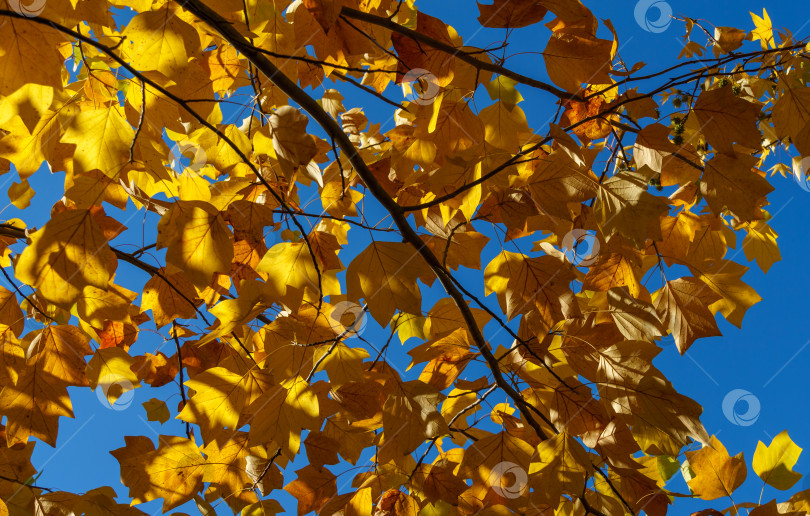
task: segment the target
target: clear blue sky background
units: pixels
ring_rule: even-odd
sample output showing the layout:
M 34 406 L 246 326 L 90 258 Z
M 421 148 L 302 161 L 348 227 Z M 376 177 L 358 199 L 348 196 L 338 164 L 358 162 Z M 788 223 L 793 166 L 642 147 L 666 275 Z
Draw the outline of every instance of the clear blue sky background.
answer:
M 758 500 L 762 484 L 749 467 L 758 440 L 770 443 L 771 438 L 786 428 L 798 446 L 810 448 L 810 402 L 807 395 L 810 352 L 806 297 L 810 287 L 806 258 L 810 255 L 810 230 L 805 214 L 810 195 L 790 179 L 774 178 L 776 190 L 771 196 L 772 225 L 778 233 L 783 260 L 775 264 L 766 276 L 755 264 L 744 278 L 765 300 L 748 311 L 741 330 L 718 318 L 723 337 L 700 340 L 682 357 L 673 345 L 667 346 L 655 362 L 681 392 L 704 406 L 703 422 L 710 434 L 718 435 L 732 455 L 743 451 L 749 466 L 748 481 L 736 493 L 735 502 Z M 33 463 L 43 471 L 38 484 L 77 493 L 102 485 L 113 485 L 123 502 L 127 490 L 118 484 L 119 465 L 108 452 L 124 445 L 123 435 L 183 434 L 183 424 L 173 419 L 163 425 L 148 423 L 141 403 L 154 397 L 165 400 L 172 409 L 180 399 L 174 383 L 158 389 L 138 388 L 125 410 L 110 410 L 88 389 L 71 389 L 76 419 L 61 418 L 57 448 L 37 443 Z M 591 1 L 586 3 L 599 19 L 611 18 L 620 36 L 620 53 L 628 65 L 644 60 L 649 72 L 673 64 L 682 46 L 682 24 L 675 22 L 665 31 L 653 34 L 642 29 L 634 18 L 635 1 Z M 503 30 L 478 29 L 475 1 L 417 2 L 420 9 L 453 25 L 467 44 L 480 47 L 495 46 L 503 39 Z M 746 0 L 699 2 L 670 0 L 673 12 L 747 30 L 753 27 L 749 12 L 762 13 L 763 2 Z M 51 205 L 60 197 L 63 172 L 50 176 L 42 170 L 30 180 L 37 193 L 30 208 L 21 213 L 11 206 L 5 193 L 15 174 L 0 178 L 0 218 L 21 217 L 31 226 L 41 226 Z M 767 7 L 775 26 L 789 28 L 799 38 L 810 32 L 806 5 L 798 1 L 779 1 Z M 533 128 L 542 134 L 554 109 L 551 97 L 534 90 L 518 87 L 526 100 L 521 104 Z M 391 109 L 366 94 L 347 94 L 351 89 L 342 87 L 346 109 L 362 105 L 373 122 L 389 120 L 382 130 L 391 129 Z M 510 37 L 509 51 L 542 52 L 549 32 L 539 25 L 515 31 Z M 142 327 L 140 340 L 132 349 L 133 355 L 161 349 L 169 356 L 175 351 L 148 323 Z M 526 54 L 509 59 L 509 67 L 525 74 L 542 78 L 545 69 L 540 54 Z M 730 399 L 726 412 L 753 416 L 741 426 L 724 415 L 723 402 L 734 389 L 749 391 L 754 405 Z M 684 514 L 707 507 L 722 509 L 731 504 L 726 500 L 711 502 L 677 500 L 671 514 Z M 133 229 L 144 223 L 143 212 L 134 212 L 131 205 L 125 214 L 109 207 L 107 211 Z M 146 281 L 144 273 L 121 263 L 117 279 L 126 286 Z M 378 348 L 387 340 L 388 332 L 370 322 L 362 335 Z M 403 372 L 409 361 L 401 346 L 395 345 L 386 357 Z M 295 500 L 282 491 L 272 493 L 291 514 L 295 512 Z M 487 336 L 496 345 L 511 345 L 511 341 L 488 325 Z M 810 450 L 805 451 L 795 469 L 810 476 Z M 428 310 L 440 293 L 435 287 L 425 295 L 423 309 Z M 675 491 L 688 492 L 679 474 L 667 486 Z M 762 501 L 789 496 L 767 486 Z M 344 265 L 366 246 L 362 244 L 344 251 Z M 499 250 L 496 240 L 484 251 L 484 264 Z M 139 506 L 147 513 L 160 513 L 160 501 Z M 293 479 L 293 470 L 304 466 L 305 457 L 294 462 L 284 481 Z M 197 508 L 188 503 L 175 511 L 197 514 Z M 733 260 L 746 262 L 740 248 L 729 253 Z M 352 473 L 339 477 L 338 486 L 350 483 Z M 398 88 L 390 88 L 387 93 L 393 99 L 401 99 Z M 480 282 L 480 272 L 467 273 L 471 283 Z M 810 487 L 810 481 L 802 479 L 792 491 Z M 154 228 L 157 218 L 149 214 L 145 226 Z M 483 370 L 472 367 L 468 372 L 472 380 Z M 154 242 L 154 235 L 146 231 L 146 243 Z M 224 503 L 218 513 L 230 514 Z M 320 202 L 315 200 L 311 208 L 320 210 Z M 28 323 L 28 330 L 36 329 L 36 323 Z M 486 301 L 496 308 L 493 296 Z M 418 375 L 417 367 L 406 375 Z M 491 399 L 492 404 L 506 400 Z

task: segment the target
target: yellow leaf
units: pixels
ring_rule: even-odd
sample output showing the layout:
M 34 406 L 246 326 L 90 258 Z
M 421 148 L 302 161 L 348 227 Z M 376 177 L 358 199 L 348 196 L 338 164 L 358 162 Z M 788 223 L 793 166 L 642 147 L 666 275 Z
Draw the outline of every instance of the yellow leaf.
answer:
M 29 206 L 31 200 L 35 194 L 35 193 L 26 179 L 24 179 L 19 183 L 12 183 L 8 190 L 8 196 L 13 205 L 18 209 L 23 210 Z
M 34 357 L 41 371 L 52 376 L 54 381 L 58 381 L 73 386 L 87 386 L 88 382 L 85 376 L 85 364 L 84 356 L 92 354 L 87 338 L 77 327 L 65 325 L 48 326 L 44 329 L 33 332 L 26 337 L 33 336 L 25 355 L 30 360 Z
M 14 294 L 3 287 L 0 287 L 0 333 L 4 333 L 9 327 L 18 338 L 24 330 L 25 320 L 23 313 L 19 306 L 18 300 Z
M 281 302 L 290 307 L 296 307 L 300 305 L 302 299 L 309 300 L 316 299 L 321 295 L 326 296 L 340 293 L 340 285 L 333 271 L 320 270 L 321 274 L 320 278 L 323 290 L 319 293 L 318 270 L 315 266 L 306 242 L 282 242 L 270 248 L 256 267 L 256 271 L 267 274 L 267 294 L 271 300 Z
M 709 305 L 709 309 L 714 313 L 720 311 L 726 319 L 737 327 L 741 327 L 742 321 L 747 309 L 762 300 L 755 290 L 740 279 L 749 268 L 740 264 L 726 260 L 718 260 L 698 271 L 698 277 L 712 290 L 722 298 Z
M 107 291 L 91 286 L 85 287 L 77 303 L 76 312 L 81 319 L 98 329 L 103 329 L 105 321 L 114 321 L 124 323 L 131 323 L 129 311 L 132 301 L 136 298 L 137 294 L 117 285 L 111 283 Z
M 714 33 L 714 49 L 715 55 L 730 53 L 739 48 L 742 44 L 748 33 L 742 30 L 732 27 L 728 27 L 716 26 Z
M 157 249 L 167 248 L 166 257 L 167 263 L 184 272 L 190 281 L 200 290 L 209 285 L 215 273 L 229 274 L 233 255 L 232 235 L 219 212 L 211 205 L 202 201 L 177 201 L 161 219 L 158 225 Z
M 530 463 L 529 474 L 539 474 L 540 483 L 545 487 L 540 499 L 549 505 L 556 506 L 559 502 L 560 496 L 563 492 L 572 493 L 583 492 L 586 476 L 592 473 L 593 467 L 584 448 L 571 436 L 564 431 L 553 437 L 540 443 L 537 447 L 538 461 Z
M 428 285 L 432 284 L 435 277 L 421 256 L 408 244 L 396 242 L 374 242 L 358 255 L 349 265 L 347 271 L 347 294 L 350 299 L 357 302 L 364 299 L 373 317 L 383 326 L 387 326 L 397 310 L 410 314 L 421 313 L 421 294 L 417 282 L 417 278 Z
M 61 72 L 64 68 L 63 59 L 58 50 L 61 43 L 67 41 L 66 36 L 51 27 L 33 23 L 25 20 L 8 17 L 0 27 L 0 75 L 4 78 L 0 83 L 0 96 L 7 96 L 26 84 L 30 83 L 61 88 L 62 84 Z
M 133 500 L 133 504 L 142 503 L 163 497 L 163 511 L 165 512 L 182 504 L 191 499 L 203 486 L 202 478 L 205 467 L 205 460 L 194 442 L 183 437 L 159 435 L 159 447 L 155 449 L 151 440 L 142 436 L 125 436 L 126 446 L 109 452 L 120 462 L 122 483 L 129 488 L 129 495 Z
M 32 235 L 30 244 L 22 253 L 15 267 L 15 274 L 20 281 L 38 288 L 43 298 L 67 310 L 78 300 L 84 287 L 91 286 L 103 290 L 107 289 L 114 263 L 114 257 L 100 228 L 88 210 L 69 210 L 53 215 L 43 228 Z
M 685 277 L 666 282 L 663 288 L 656 293 L 655 302 L 655 307 L 672 333 L 679 351 L 682 355 L 698 338 L 722 335 L 713 316 L 706 304 L 719 300 L 720 296 L 711 291 L 705 291 L 705 285 L 695 278 Z
M 776 262 L 781 260 L 781 255 L 776 241 L 778 234 L 766 222 L 760 221 L 756 221 L 749 224 L 746 228 L 747 234 L 743 241 L 743 247 L 746 257 L 750 261 L 756 259 L 758 264 L 763 271 L 767 273 L 771 266 Z
M 749 13 L 756 28 L 750 32 L 749 38 L 753 41 L 761 41 L 761 49 L 765 50 L 768 48 L 776 48 L 773 34 L 773 30 L 771 20 L 765 8 L 763 8 L 763 16 L 760 17 L 752 12 Z
M 160 9 L 150 10 L 136 15 L 128 24 L 123 34 L 126 38 L 123 47 L 129 63 L 140 70 L 157 70 L 170 79 L 177 78 L 189 65 L 189 60 L 193 57 L 201 57 L 199 34 L 194 28 L 179 17 L 172 5 Z
M 531 176 L 527 178 L 527 188 L 534 202 L 540 207 L 543 212 L 553 216 L 564 217 L 569 216 L 570 204 L 583 202 L 592 198 L 596 195 L 598 187 L 596 177 L 584 167 L 584 162 L 579 166 L 571 155 L 563 150 L 558 150 L 549 155 L 542 156 L 531 164 L 535 169 Z M 578 145 L 575 150 L 580 151 Z
M 425 339 L 425 335 L 424 331 L 426 323 L 426 318 L 421 316 L 417 316 L 401 312 L 395 315 L 392 324 L 392 332 L 397 332 L 401 343 L 403 344 L 412 337 L 419 339 Z
M 166 270 L 162 268 L 145 283 L 142 298 L 142 311 L 151 310 L 156 326 L 160 328 L 178 318 L 188 319 L 194 317 L 196 312 L 194 308 L 203 302 L 198 298 L 194 287 L 184 274 L 178 273 L 168 276 Z
M 523 101 L 523 97 L 515 87 L 519 83 L 503 75 L 499 75 L 490 82 L 485 85 L 488 93 L 492 100 L 501 100 L 508 106 L 513 106 Z M 479 10 L 483 4 L 479 4 Z
M 712 500 L 731 495 L 744 481 L 747 475 L 747 470 L 744 457 L 742 452 L 731 458 L 722 443 L 713 436 L 709 446 L 705 446 L 700 450 L 686 453 L 689 465 L 695 475 L 688 483 L 689 487 L 701 498 L 705 500 Z
M 157 421 L 162 424 L 169 420 L 170 414 L 165 402 L 155 398 L 149 399 L 149 401 L 142 403 L 147 414 L 147 421 Z
M 275 500 L 262 500 L 246 507 L 241 511 L 240 516 L 263 516 L 274 515 L 285 511 L 279 502 Z
M 102 388 L 99 397 L 104 396 L 114 409 L 117 400 L 130 391 L 141 386 L 138 377 L 131 367 L 138 362 L 120 347 L 111 347 L 96 350 L 92 358 L 88 363 L 86 369 L 86 375 L 91 389 Z M 132 402 L 129 396 L 126 402 Z
M 603 182 L 599 190 L 597 199 L 594 205 L 594 215 L 600 228 L 607 238 L 618 233 L 625 237 L 638 248 L 642 247 L 645 241 L 649 238 L 656 240 L 660 238 L 660 218 L 668 213 L 668 206 L 662 199 L 647 192 L 647 183 L 640 173 L 634 172 L 620 172 Z
M 48 366 L 49 361 L 54 360 L 53 351 L 42 350 L 27 360 L 19 373 L 14 384 L 5 384 L 0 392 L 0 405 L 6 418 L 5 432 L 7 443 L 9 447 L 26 442 L 31 435 L 53 446 L 56 446 L 59 416 L 73 417 L 72 405 L 66 388 L 67 384 L 51 374 L 45 368 L 56 369 L 53 365 Z M 9 347 L 8 341 L 3 347 Z
M 302 377 L 296 376 L 266 390 L 245 410 L 252 417 L 249 435 L 251 445 L 272 441 L 281 448 L 287 457 L 292 458 L 297 454 L 300 447 L 300 435 L 302 430 L 320 428 L 320 413 L 317 395 Z
M 177 418 L 200 426 L 201 436 L 205 443 L 210 442 L 226 428 L 233 432 L 237 429 L 237 424 L 241 414 L 248 405 L 270 386 L 270 377 L 260 370 L 248 371 L 238 374 L 223 367 L 214 367 L 204 371 L 184 383 L 194 392 Z
M 275 153 L 282 165 L 290 169 L 301 166 L 305 166 L 315 156 L 317 149 L 313 138 L 305 132 L 309 119 L 297 109 L 291 106 L 283 106 L 270 115 L 269 122 Z M 318 186 L 324 186 L 321 179 Z
M 762 218 L 760 208 L 765 202 L 765 197 L 775 189 L 767 180 L 752 169 L 757 161 L 755 157 L 738 154 L 734 156 L 723 154 L 718 154 L 707 162 L 700 186 L 700 191 L 714 214 L 720 216 L 725 208 L 745 222 Z
M 113 106 L 107 109 L 99 109 L 87 111 L 83 111 L 71 119 L 62 137 L 60 142 L 76 144 L 73 161 L 77 173 L 86 173 L 97 169 L 116 181 L 122 169 L 129 163 L 129 151 L 134 135 L 134 130 L 127 121 L 121 108 Z
M 805 87 L 791 87 L 787 83 L 784 92 L 776 101 L 772 111 L 772 115 L 775 133 L 780 138 L 790 137 L 797 150 L 804 156 L 810 155 L 810 90 Z M 804 170 L 805 175 L 808 170 Z
M 598 39 L 584 29 L 574 27 L 554 32 L 551 36 L 543 54 L 549 78 L 557 85 L 569 92 L 574 93 L 578 92 L 584 84 L 611 84 L 611 79 L 608 73 L 611 69 L 610 63 L 613 41 Z
M 627 288 L 611 288 L 607 293 L 607 297 L 611 315 L 617 327 L 624 337 L 629 340 L 642 340 L 651 341 L 657 337 L 665 335 L 666 331 L 653 306 L 630 295 Z
M 534 258 L 529 258 L 521 254 L 503 251 L 488 264 L 484 271 L 485 295 L 496 293 L 501 307 L 509 319 L 521 314 L 536 310 L 543 323 L 549 328 L 559 321 L 565 319 L 565 313 L 573 308 L 573 295 L 567 284 L 575 277 L 562 261 L 547 255 Z
M 29 131 L 33 133 L 37 124 L 50 107 L 54 99 L 54 88 L 50 86 L 46 86 L 28 83 L 10 95 L 0 100 L 0 124 L 6 124 L 9 120 L 15 116 L 19 116 Z
M 734 151 L 732 144 L 736 142 L 751 149 L 757 149 L 761 148 L 760 133 L 757 127 L 758 116 L 761 110 L 760 106 L 738 97 L 733 94 L 731 86 L 728 86 L 702 92 L 695 103 L 693 110 L 700 124 L 700 128 L 709 144 L 722 153 L 733 155 Z
M 498 148 L 514 153 L 518 151 L 521 145 L 525 143 L 531 133 L 524 111 L 518 106 L 510 106 L 499 100 L 498 102 L 480 111 L 479 118 L 484 125 L 486 142 Z
M 368 352 L 361 348 L 351 348 L 339 341 L 334 348 L 329 344 L 323 344 L 316 350 L 313 358 L 316 363 L 320 362 L 319 370 L 326 370 L 329 377 L 330 384 L 337 388 L 346 383 L 352 381 L 362 381 L 363 377 L 363 371 L 362 362 L 370 356 Z
M 381 516 L 416 516 L 419 511 L 419 504 L 413 497 L 397 489 L 390 489 L 383 493 L 377 505 L 375 513 Z
M 318 512 L 328 500 L 337 494 L 336 477 L 326 468 L 317 468 L 311 465 L 309 465 L 296 471 L 297 478 L 285 486 L 285 490 L 295 497 L 298 501 L 298 516 L 302 516 L 312 511 Z
M 798 460 L 802 449 L 794 443 L 785 430 L 773 438 L 769 447 L 759 441 L 755 451 L 752 465 L 758 476 L 766 483 L 781 490 L 788 490 L 801 478 L 801 474 L 792 470 Z

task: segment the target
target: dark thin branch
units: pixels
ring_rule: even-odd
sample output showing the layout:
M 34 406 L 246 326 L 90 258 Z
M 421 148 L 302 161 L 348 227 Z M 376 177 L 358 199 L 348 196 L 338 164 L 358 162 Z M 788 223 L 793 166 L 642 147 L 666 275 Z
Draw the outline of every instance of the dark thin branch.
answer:
M 326 344 L 331 342 L 331 345 L 325 354 L 319 358 L 312 368 L 305 381 L 309 383 L 324 360 L 329 357 L 345 336 L 355 331 L 356 326 L 360 324 L 368 309 L 368 305 L 366 303 L 362 308 L 362 314 L 356 317 L 353 322 L 334 338 L 327 341 L 307 344 L 307 347 Z
M 477 58 L 467 52 L 403 26 L 389 19 L 346 7 L 342 7 L 341 16 L 355 19 L 383 27 L 410 38 L 415 41 L 429 46 L 467 63 L 478 69 L 486 70 L 512 79 L 520 83 L 551 93 L 561 99 L 568 100 L 582 100 L 581 96 L 566 92 L 554 86 L 523 75 L 501 66 Z
M 383 354 L 389 346 L 396 332 L 392 330 L 391 334 L 384 345 L 379 351 L 377 355 L 374 360 L 368 368 L 367 371 L 371 371 L 376 365 L 379 361 Z
M 33 484 L 29 484 L 24 481 L 20 481 L 20 480 L 4 476 L 5 475 L 0 475 L 0 480 L 2 480 L 14 483 L 35 489 L 39 489 L 50 493 L 55 491 L 53 489 L 40 486 Z
M 52 317 L 47 314 L 41 309 L 25 294 L 20 290 L 18 286 L 11 278 L 2 266 L 0 270 L 18 294 L 22 296 L 32 307 L 44 317 L 53 322 L 57 322 Z
M 185 408 L 187 401 L 184 385 L 183 365 L 181 353 L 181 347 L 177 332 L 177 326 L 176 322 L 172 321 L 172 332 L 176 348 L 178 363 L 179 384 L 179 388 L 183 404 Z M 189 422 L 185 421 L 185 431 L 188 439 L 191 439 L 191 431 Z
M 391 228 L 379 228 L 367 225 L 357 221 L 325 214 L 316 214 L 299 211 L 295 211 L 294 214 L 304 217 L 320 218 L 334 220 L 340 222 L 344 222 L 370 231 L 387 232 L 393 232 L 397 230 Z M 290 212 L 285 210 L 273 210 L 273 213 L 282 214 L 290 214 Z
M 335 71 L 332 74 L 374 96 L 380 100 L 396 108 L 409 112 L 405 107 L 387 98 L 373 89 L 363 84 L 344 74 Z
M 129 162 L 130 164 L 134 162 L 134 151 L 137 140 L 142 128 L 145 116 L 146 104 L 146 86 L 143 81 L 140 82 L 141 90 L 141 106 L 138 123 L 129 149 Z
M 258 485 L 263 479 L 266 475 L 274 463 L 275 460 L 281 455 L 282 449 L 279 447 L 262 472 L 253 483 L 250 489 L 251 491 L 255 490 Z

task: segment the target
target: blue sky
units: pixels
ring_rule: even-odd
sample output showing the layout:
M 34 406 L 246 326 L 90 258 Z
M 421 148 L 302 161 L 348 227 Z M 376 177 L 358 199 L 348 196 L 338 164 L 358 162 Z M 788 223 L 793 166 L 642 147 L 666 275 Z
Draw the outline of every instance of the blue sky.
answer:
M 666 347 L 655 362 L 681 392 L 704 406 L 703 422 L 709 433 L 717 435 L 732 455 L 743 451 L 749 466 L 748 481 L 736 492 L 735 501 L 758 501 L 762 484 L 749 467 L 758 440 L 770 443 L 771 438 L 786 428 L 799 447 L 810 448 L 810 406 L 807 376 L 810 366 L 810 333 L 804 323 L 808 320 L 805 298 L 810 288 L 806 257 L 810 256 L 810 225 L 804 223 L 805 207 L 810 201 L 810 194 L 790 179 L 773 178 L 776 190 L 770 197 L 771 224 L 778 233 L 783 260 L 775 264 L 766 276 L 753 262 L 744 279 L 765 299 L 748 311 L 741 330 L 717 318 L 723 337 L 700 340 L 682 357 L 672 345 Z M 152 398 L 164 399 L 172 410 L 180 399 L 174 383 L 158 389 L 141 388 L 118 410 L 107 409 L 95 394 L 85 389 L 71 389 L 76 419 L 61 418 L 57 448 L 37 443 L 33 463 L 43 472 L 38 484 L 79 493 L 101 485 L 112 485 L 124 501 L 127 490 L 118 484 L 119 466 L 108 451 L 123 446 L 123 435 L 183 434 L 182 422 L 171 420 L 163 425 L 147 422 L 141 403 Z M 648 32 L 637 23 L 633 1 L 586 2 L 598 19 L 610 18 L 619 33 L 622 57 L 629 64 L 645 61 L 649 72 L 673 63 L 681 49 L 683 28 L 677 21 L 661 32 Z M 468 1 L 417 2 L 420 9 L 453 25 L 468 45 L 483 47 L 495 45 L 503 39 L 503 30 L 477 29 L 475 3 Z M 761 15 L 763 4 L 746 0 L 697 2 L 671 0 L 667 3 L 675 14 L 684 14 L 720 25 L 751 29 L 749 10 Z M 37 193 L 30 208 L 21 213 L 9 204 L 5 193 L 14 174 L 0 179 L 0 206 L 5 206 L 1 218 L 21 217 L 31 226 L 41 226 L 51 205 L 61 196 L 62 172 L 52 177 L 42 170 L 30 180 Z M 776 27 L 785 26 L 801 38 L 810 31 L 804 2 L 782 1 L 766 7 Z M 550 96 L 518 86 L 525 100 L 520 106 L 526 111 L 530 126 L 541 133 L 555 108 Z M 340 87 L 346 108 L 363 106 L 372 122 L 384 122 L 382 131 L 392 128 L 391 111 L 386 105 L 361 92 L 349 94 L 349 88 Z M 549 33 L 540 25 L 516 30 L 510 37 L 510 50 L 541 52 Z M 131 353 L 154 352 L 158 347 L 170 356 L 175 349 L 147 323 Z M 524 54 L 508 60 L 509 67 L 524 74 L 542 78 L 544 68 L 540 54 Z M 671 514 L 683 514 L 707 507 L 726 508 L 728 500 L 712 502 L 677 500 Z M 111 207 L 107 211 L 132 229 L 144 223 L 144 214 L 130 208 L 125 214 Z M 125 286 L 145 283 L 146 274 L 123 264 L 118 278 Z M 362 335 L 379 349 L 389 334 L 370 320 Z M 404 371 L 409 359 L 396 341 L 385 358 Z M 512 341 L 489 325 L 486 336 L 496 345 L 510 345 Z M 273 494 L 290 513 L 295 511 L 295 500 L 281 491 Z M 440 294 L 438 288 L 426 289 L 422 307 L 427 311 Z M 810 449 L 800 459 L 795 469 L 810 476 Z M 789 496 L 766 486 L 762 501 Z M 667 487 L 684 493 L 688 490 L 678 474 Z M 496 240 L 484 252 L 484 264 L 499 250 Z M 366 246 L 362 244 L 345 251 L 344 264 Z M 463 274 L 472 284 L 481 283 L 479 271 Z M 149 513 L 161 510 L 157 501 L 139 507 Z M 740 249 L 728 253 L 736 261 L 746 262 Z M 196 515 L 198 509 L 188 504 L 176 510 Z M 154 227 L 158 219 L 149 213 L 144 225 Z M 810 488 L 810 481 L 801 480 L 795 489 Z M 474 368 L 467 372 L 473 380 L 483 370 Z M 398 100 L 399 91 L 392 87 L 386 94 Z M 338 487 L 352 479 L 350 475 L 339 477 Z M 292 464 L 291 471 L 304 465 L 303 458 Z M 486 300 L 491 307 L 498 308 L 493 296 Z M 146 243 L 155 237 L 147 230 Z M 225 505 L 219 514 L 230 513 Z M 482 287 L 473 291 L 482 296 Z M 369 213 L 379 213 L 372 205 Z M 28 322 L 29 331 L 37 324 Z M 320 210 L 319 200 L 312 207 Z

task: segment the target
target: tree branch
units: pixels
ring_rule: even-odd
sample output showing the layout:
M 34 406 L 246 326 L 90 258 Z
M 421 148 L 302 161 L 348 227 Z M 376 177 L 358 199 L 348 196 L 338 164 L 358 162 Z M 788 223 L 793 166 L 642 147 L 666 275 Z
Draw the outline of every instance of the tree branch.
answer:
M 383 27 L 448 54 L 473 66 L 478 69 L 493 72 L 512 79 L 519 83 L 548 92 L 563 100 L 573 100 L 582 101 L 581 96 L 566 92 L 554 86 L 518 73 L 499 65 L 478 59 L 469 53 L 403 26 L 386 18 L 367 13 L 344 6 L 341 11 L 341 16 L 355 19 Z

